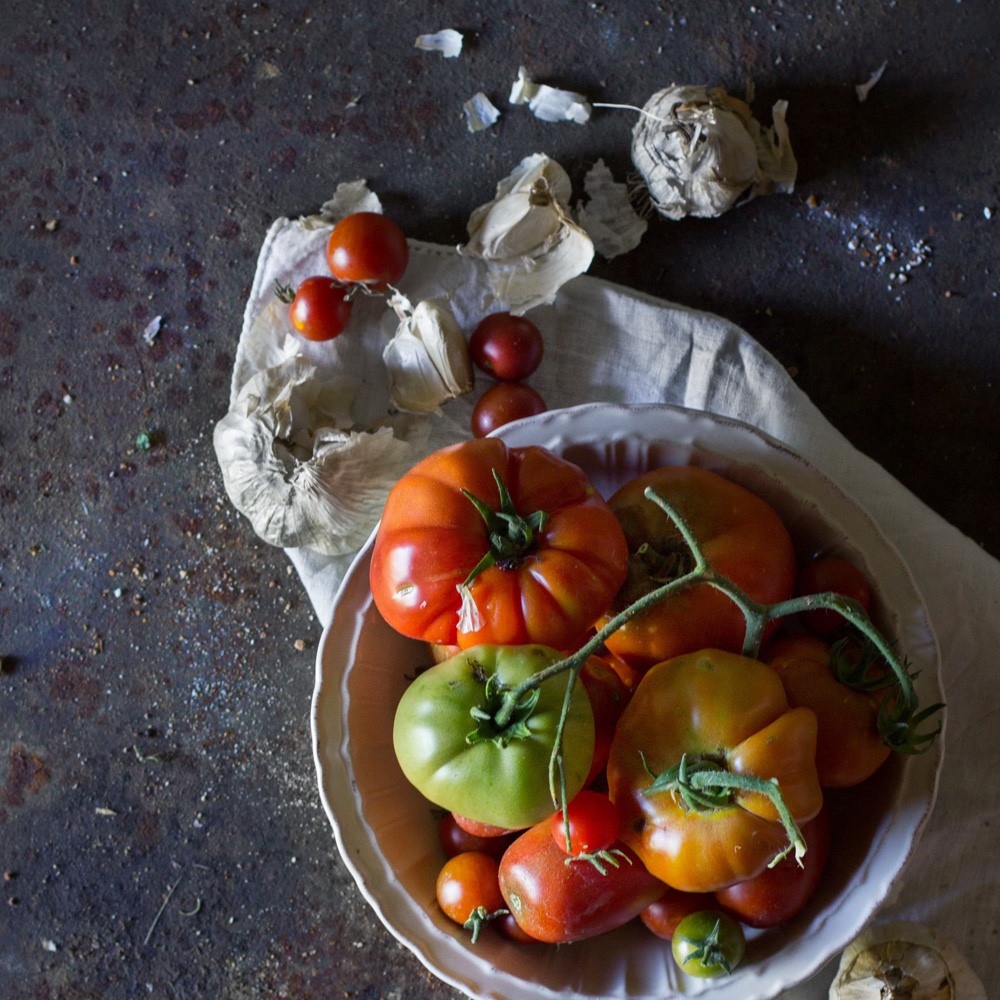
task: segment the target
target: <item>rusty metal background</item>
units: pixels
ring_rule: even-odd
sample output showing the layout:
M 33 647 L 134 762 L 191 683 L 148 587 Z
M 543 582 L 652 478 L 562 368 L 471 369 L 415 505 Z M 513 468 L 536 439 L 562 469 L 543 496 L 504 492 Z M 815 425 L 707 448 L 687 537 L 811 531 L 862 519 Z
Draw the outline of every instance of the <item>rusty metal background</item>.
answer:
M 377 5 L 200 0 L 175 3 L 5 0 L 0 50 L 0 598 L 0 996 L 7 998 L 452 998 L 379 924 L 341 864 L 315 792 L 307 719 L 320 626 L 282 553 L 264 546 L 226 500 L 211 446 L 211 428 L 225 410 L 233 354 L 258 247 L 272 218 L 315 210 L 339 181 L 364 176 L 413 238 L 461 243 L 467 216 L 524 155 L 544 150 L 565 165 L 576 183 L 599 156 L 621 177 L 627 171 L 631 114 L 605 111 L 585 126 L 547 124 L 505 102 L 518 68 L 596 100 L 637 104 L 671 81 L 719 84 L 738 94 L 753 80 L 758 114 L 785 97 L 801 174 L 795 195 L 760 199 L 718 220 L 653 224 L 639 253 L 596 264 L 591 273 L 736 320 L 775 354 L 836 426 L 947 519 L 999 556 L 1000 354 L 996 297 L 998 18 L 993 0 L 573 2 L 383 2 Z M 498 125 L 479 135 L 465 129 L 461 103 L 481 89 L 505 112 Z M 459 60 L 415 50 L 415 36 L 447 26 L 467 34 Z M 854 91 L 885 61 L 885 74 L 862 104 Z M 142 332 L 159 315 L 162 329 L 148 344 Z

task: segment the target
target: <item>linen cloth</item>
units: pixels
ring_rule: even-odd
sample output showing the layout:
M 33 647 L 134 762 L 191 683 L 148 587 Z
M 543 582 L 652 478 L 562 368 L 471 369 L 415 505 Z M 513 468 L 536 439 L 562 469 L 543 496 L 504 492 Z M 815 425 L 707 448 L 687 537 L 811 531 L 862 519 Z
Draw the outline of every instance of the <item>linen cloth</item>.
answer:
M 530 313 L 545 335 L 545 358 L 531 381 L 552 409 L 590 402 L 671 403 L 745 421 L 786 444 L 822 471 L 861 506 L 898 550 L 917 582 L 939 645 L 947 721 L 945 750 L 935 806 L 896 894 L 875 917 L 879 923 L 898 918 L 927 924 L 955 941 L 985 985 L 1000 981 L 1000 903 L 1000 688 L 997 659 L 1000 642 L 1000 563 L 927 507 L 882 468 L 851 445 L 822 415 L 772 355 L 732 322 L 583 275 L 562 287 L 553 303 Z M 279 219 L 271 226 L 261 249 L 234 366 L 231 403 L 246 380 L 270 359 L 247 335 L 257 314 L 274 298 L 274 281 L 294 285 L 309 275 L 326 273 L 324 250 L 329 228 L 311 229 L 297 220 Z M 446 247 L 411 241 L 411 260 L 399 289 L 413 301 L 447 294 L 460 325 L 468 331 L 487 312 L 504 308 L 492 299 L 483 264 Z M 333 342 L 303 345 L 303 353 L 321 367 L 361 373 L 366 383 L 358 405 L 360 425 L 385 413 L 389 392 L 377 368 L 387 334 L 381 300 L 360 298 L 349 329 Z M 328 622 L 337 589 L 354 556 L 327 557 L 302 549 L 286 550 L 307 592 L 321 626 Z M 467 437 L 474 394 L 448 403 L 432 421 L 426 452 Z M 808 982 L 782 995 L 787 1000 L 823 1000 L 835 971 L 835 959 Z

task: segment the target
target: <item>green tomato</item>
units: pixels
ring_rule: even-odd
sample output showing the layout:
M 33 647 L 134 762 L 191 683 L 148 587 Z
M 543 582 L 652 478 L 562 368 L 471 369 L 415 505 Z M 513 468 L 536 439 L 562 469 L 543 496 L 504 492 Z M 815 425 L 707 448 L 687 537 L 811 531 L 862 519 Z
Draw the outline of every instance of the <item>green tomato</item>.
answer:
M 511 724 L 499 732 L 492 721 L 505 693 L 563 657 L 561 653 L 541 645 L 508 646 L 480 645 L 464 651 L 418 675 L 399 701 L 394 722 L 393 739 L 396 756 L 407 779 L 430 801 L 447 810 L 481 823 L 513 829 L 529 827 L 555 812 L 549 786 L 549 764 L 570 675 L 567 671 L 544 681 L 520 706 Z M 563 759 L 567 795 L 570 799 L 583 787 L 592 761 L 594 746 L 594 719 L 584 685 L 576 683 L 572 692 L 563 733 Z
M 709 978 L 731 973 L 742 959 L 745 949 L 745 937 L 741 924 L 724 913 L 706 910 L 690 914 L 680 921 L 673 934 L 671 946 L 674 959 L 683 971 L 696 977 Z

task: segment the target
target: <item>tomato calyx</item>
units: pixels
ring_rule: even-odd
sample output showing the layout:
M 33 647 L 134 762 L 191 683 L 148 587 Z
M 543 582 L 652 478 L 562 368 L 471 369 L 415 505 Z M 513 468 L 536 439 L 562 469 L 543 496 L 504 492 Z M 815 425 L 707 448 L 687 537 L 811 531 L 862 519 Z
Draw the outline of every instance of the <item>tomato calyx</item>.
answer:
M 505 749 L 513 740 L 525 738 L 532 734 L 527 724 L 541 695 L 537 687 L 527 691 L 516 699 L 511 698 L 511 690 L 500 681 L 495 673 L 485 679 L 483 702 L 469 710 L 478 725 L 466 735 L 466 742 L 471 745 L 488 740 Z M 481 673 L 476 679 L 483 679 Z
M 462 587 L 468 588 L 483 571 L 494 566 L 504 569 L 514 569 L 537 545 L 537 537 L 542 531 L 548 519 L 548 512 L 539 510 L 526 517 L 518 512 L 502 479 L 494 468 L 493 475 L 499 494 L 500 508 L 496 510 L 464 488 L 462 492 L 471 502 L 484 520 L 489 540 L 489 548 L 464 581 Z
M 491 912 L 484 906 L 479 906 L 472 910 L 462 927 L 471 932 L 471 943 L 475 944 L 484 926 L 491 920 L 500 918 L 510 913 L 509 909 L 501 908 Z
M 677 936 L 690 945 L 690 949 L 683 961 L 682 966 L 688 962 L 698 962 L 701 967 L 709 969 L 719 968 L 728 975 L 732 973 L 732 967 L 727 950 L 722 946 L 721 936 L 722 922 L 721 917 L 716 919 L 714 925 L 708 933 L 702 936 L 690 937 L 678 932 Z
M 583 851 L 566 857 L 564 864 L 568 866 L 576 862 L 589 862 L 602 875 L 606 875 L 608 871 L 606 864 L 618 869 L 621 865 L 619 858 L 624 859 L 630 866 L 633 862 L 630 857 L 620 848 L 606 848 L 594 851 Z
M 680 762 L 657 774 L 649 766 L 644 755 L 640 754 L 644 767 L 654 782 L 641 793 L 647 797 L 669 791 L 688 811 L 709 812 L 730 808 L 736 804 L 736 792 L 753 792 L 767 797 L 774 806 L 786 832 L 789 844 L 768 864 L 771 868 L 793 852 L 796 860 L 801 866 L 807 848 L 800 829 L 784 800 L 777 780 L 760 778 L 754 775 L 729 772 L 721 757 L 709 754 L 682 754 Z

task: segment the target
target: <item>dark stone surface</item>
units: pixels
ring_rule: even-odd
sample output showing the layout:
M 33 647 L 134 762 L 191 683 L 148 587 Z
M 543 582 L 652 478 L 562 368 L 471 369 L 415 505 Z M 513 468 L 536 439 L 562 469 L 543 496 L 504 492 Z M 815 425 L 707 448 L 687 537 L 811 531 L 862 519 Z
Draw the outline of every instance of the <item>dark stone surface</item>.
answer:
M 719 220 L 653 224 L 641 253 L 595 264 L 592 273 L 737 321 L 780 359 L 833 424 L 948 520 L 999 556 L 1000 378 L 994 212 L 998 210 L 998 16 L 992 0 L 653 3 L 384 2 L 376 8 L 307 2 L 46 3 L 6 0 L 0 54 L 0 861 L 0 995 L 9 999 L 102 997 L 349 998 L 454 996 L 383 930 L 340 861 L 315 792 L 308 726 L 313 662 L 321 627 L 282 553 L 262 545 L 224 497 L 210 436 L 226 405 L 233 352 L 259 245 L 272 218 L 314 210 L 340 181 L 364 176 L 413 238 L 461 243 L 467 216 L 524 155 L 544 150 L 565 165 L 577 183 L 598 156 L 624 176 L 632 115 L 605 111 L 586 126 L 545 124 L 505 101 L 520 63 L 538 80 L 582 91 L 595 100 L 638 103 L 672 81 L 718 83 L 739 94 L 752 77 L 758 115 L 785 97 L 801 174 L 794 196 L 759 199 Z M 450 25 L 466 32 L 466 51 L 455 61 L 415 50 L 415 36 Z M 506 113 L 487 134 L 468 133 L 460 105 L 480 88 Z M 878 258 L 890 241 L 903 254 L 927 244 L 927 259 L 898 286 Z M 885 60 L 888 69 L 862 105 L 853 91 Z M 141 333 L 160 314 L 164 326 L 150 346 Z

